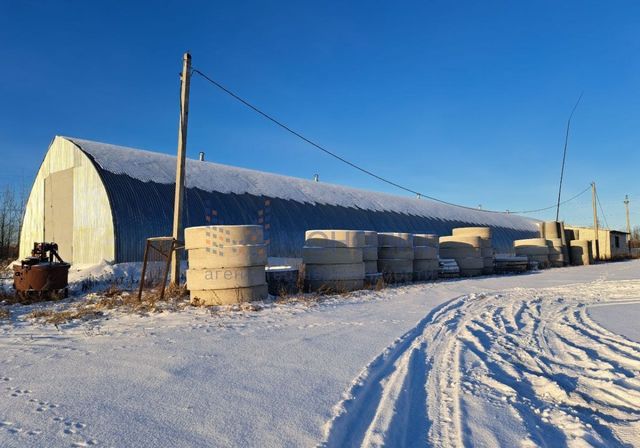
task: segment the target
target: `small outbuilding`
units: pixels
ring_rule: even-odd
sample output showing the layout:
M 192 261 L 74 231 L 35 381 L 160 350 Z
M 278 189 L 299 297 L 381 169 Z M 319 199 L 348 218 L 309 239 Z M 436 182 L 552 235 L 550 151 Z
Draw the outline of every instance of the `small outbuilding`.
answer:
M 183 223 L 185 227 L 212 224 L 260 224 L 265 226 L 265 237 L 269 244 L 269 255 L 273 257 L 301 257 L 305 230 L 321 228 L 356 229 L 449 235 L 454 227 L 487 226 L 492 228 L 494 245 L 498 252 L 511 253 L 513 240 L 538 236 L 538 228 L 535 220 L 511 214 L 478 210 L 420 198 L 402 197 L 190 159 L 186 162 L 186 185 Z M 75 264 L 95 264 L 105 260 L 111 262 L 141 261 L 146 237 L 171 235 L 176 165 L 175 156 L 73 138 L 57 136 L 53 140 L 37 174 L 26 207 L 21 234 L 21 257 L 27 256 L 33 242 L 54 241 L 59 244 L 61 257 Z
M 626 232 L 602 228 L 598 228 L 598 246 L 599 260 L 612 260 L 628 258 L 631 256 L 629 241 L 630 241 L 630 234 Z M 565 230 L 572 231 L 575 239 L 589 240 L 593 242 L 594 240 L 595 231 L 593 227 L 579 226 L 569 226 L 565 225 Z M 596 254 L 595 247 L 592 247 L 594 255 Z

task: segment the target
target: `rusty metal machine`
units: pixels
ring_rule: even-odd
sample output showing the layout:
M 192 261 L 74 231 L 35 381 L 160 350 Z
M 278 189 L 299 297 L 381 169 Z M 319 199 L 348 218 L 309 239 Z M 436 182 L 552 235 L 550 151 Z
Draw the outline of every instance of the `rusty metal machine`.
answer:
M 34 247 L 30 256 L 22 260 L 20 265 L 14 265 L 14 287 L 19 297 L 27 299 L 46 299 L 60 297 L 66 297 L 68 294 L 68 272 L 71 265 L 63 261 L 58 253 L 58 245 L 55 243 L 44 243 L 34 243 Z

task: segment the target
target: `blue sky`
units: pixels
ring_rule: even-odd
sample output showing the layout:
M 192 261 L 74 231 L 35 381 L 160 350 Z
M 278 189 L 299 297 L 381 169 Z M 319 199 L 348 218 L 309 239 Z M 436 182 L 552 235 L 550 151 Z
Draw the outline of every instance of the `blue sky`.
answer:
M 624 194 L 631 195 L 632 220 L 640 224 L 640 187 L 638 183 L 640 130 L 640 34 L 637 29 L 640 7 L 638 2 L 552 1 L 523 2 L 431 1 L 409 2 L 146 2 L 2 1 L 0 20 L 0 149 L 2 156 L 0 184 L 31 183 L 53 135 L 66 135 L 171 153 L 176 151 L 179 77 L 183 51 L 191 50 L 195 66 L 302 133 L 368 169 L 430 195 L 461 204 L 499 210 L 534 209 L 555 203 L 567 116 L 581 91 L 585 93 L 572 125 L 564 189 L 566 199 L 596 181 L 607 220 L 612 227 L 624 227 Z M 404 194 L 330 158 L 279 129 L 195 76 L 192 83 L 188 154 L 195 158 L 202 149 L 211 161 L 308 178 L 319 172 L 321 181 Z M 590 198 L 588 194 L 562 208 L 561 217 L 572 223 L 587 224 L 592 220 Z M 554 211 L 533 215 L 550 220 Z

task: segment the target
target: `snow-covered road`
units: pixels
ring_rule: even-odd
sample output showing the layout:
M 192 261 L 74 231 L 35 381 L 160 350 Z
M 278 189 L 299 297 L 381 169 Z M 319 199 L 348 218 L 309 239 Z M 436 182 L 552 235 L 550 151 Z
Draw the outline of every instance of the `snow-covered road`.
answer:
M 480 446 L 573 445 L 617 446 L 625 440 L 640 446 L 635 434 L 640 411 L 638 375 L 639 345 L 602 328 L 587 314 L 588 305 L 613 301 L 637 301 L 640 295 L 640 261 L 551 271 L 511 277 L 493 277 L 408 286 L 338 298 L 316 306 L 301 304 L 273 305 L 259 312 L 215 314 L 199 309 L 142 316 L 113 313 L 101 320 L 58 328 L 15 319 L 0 326 L 0 447 L 92 445 L 149 447 L 164 446 L 315 446 L 323 441 L 330 446 L 348 446 L 349 442 L 392 445 L 439 446 L 471 445 Z
M 501 294 L 473 294 L 458 298 L 434 310 L 412 330 L 387 349 L 362 372 L 335 411 L 335 418 L 327 425 L 326 446 L 511 446 L 619 446 L 640 444 L 640 345 L 610 332 L 594 322 L 587 313 L 588 304 L 640 303 L 640 281 L 601 282 L 546 289 L 515 289 Z

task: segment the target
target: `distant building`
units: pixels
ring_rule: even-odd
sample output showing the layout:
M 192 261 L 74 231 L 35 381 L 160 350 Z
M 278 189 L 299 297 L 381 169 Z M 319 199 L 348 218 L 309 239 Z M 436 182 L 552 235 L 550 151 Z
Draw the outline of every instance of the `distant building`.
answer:
M 186 164 L 186 183 L 184 213 L 185 227 L 212 224 L 263 224 L 269 244 L 269 255 L 273 257 L 300 257 L 306 229 L 353 229 L 423 233 L 450 234 L 452 228 L 466 226 L 490 226 L 493 230 L 493 242 L 498 252 L 511 253 L 513 240 L 538 236 L 536 221 L 512 214 L 486 211 L 450 205 L 422 198 L 403 197 L 295 178 L 189 159 Z M 54 241 L 59 244 L 61 257 L 75 264 L 94 264 L 102 261 L 119 262 L 138 261 L 142 259 L 146 237 L 171 235 L 175 181 L 176 158 L 169 155 L 58 136 L 52 142 L 35 179 L 26 207 L 21 234 L 21 257 L 27 256 L 33 242 Z
M 621 231 L 598 228 L 598 236 L 599 260 L 611 260 L 627 258 L 631 255 L 629 246 L 630 234 Z M 571 226 L 565 225 L 565 230 L 573 231 L 575 239 L 578 239 L 594 241 L 595 230 L 591 227 Z M 595 249 L 592 245 L 594 256 L 595 256 Z

